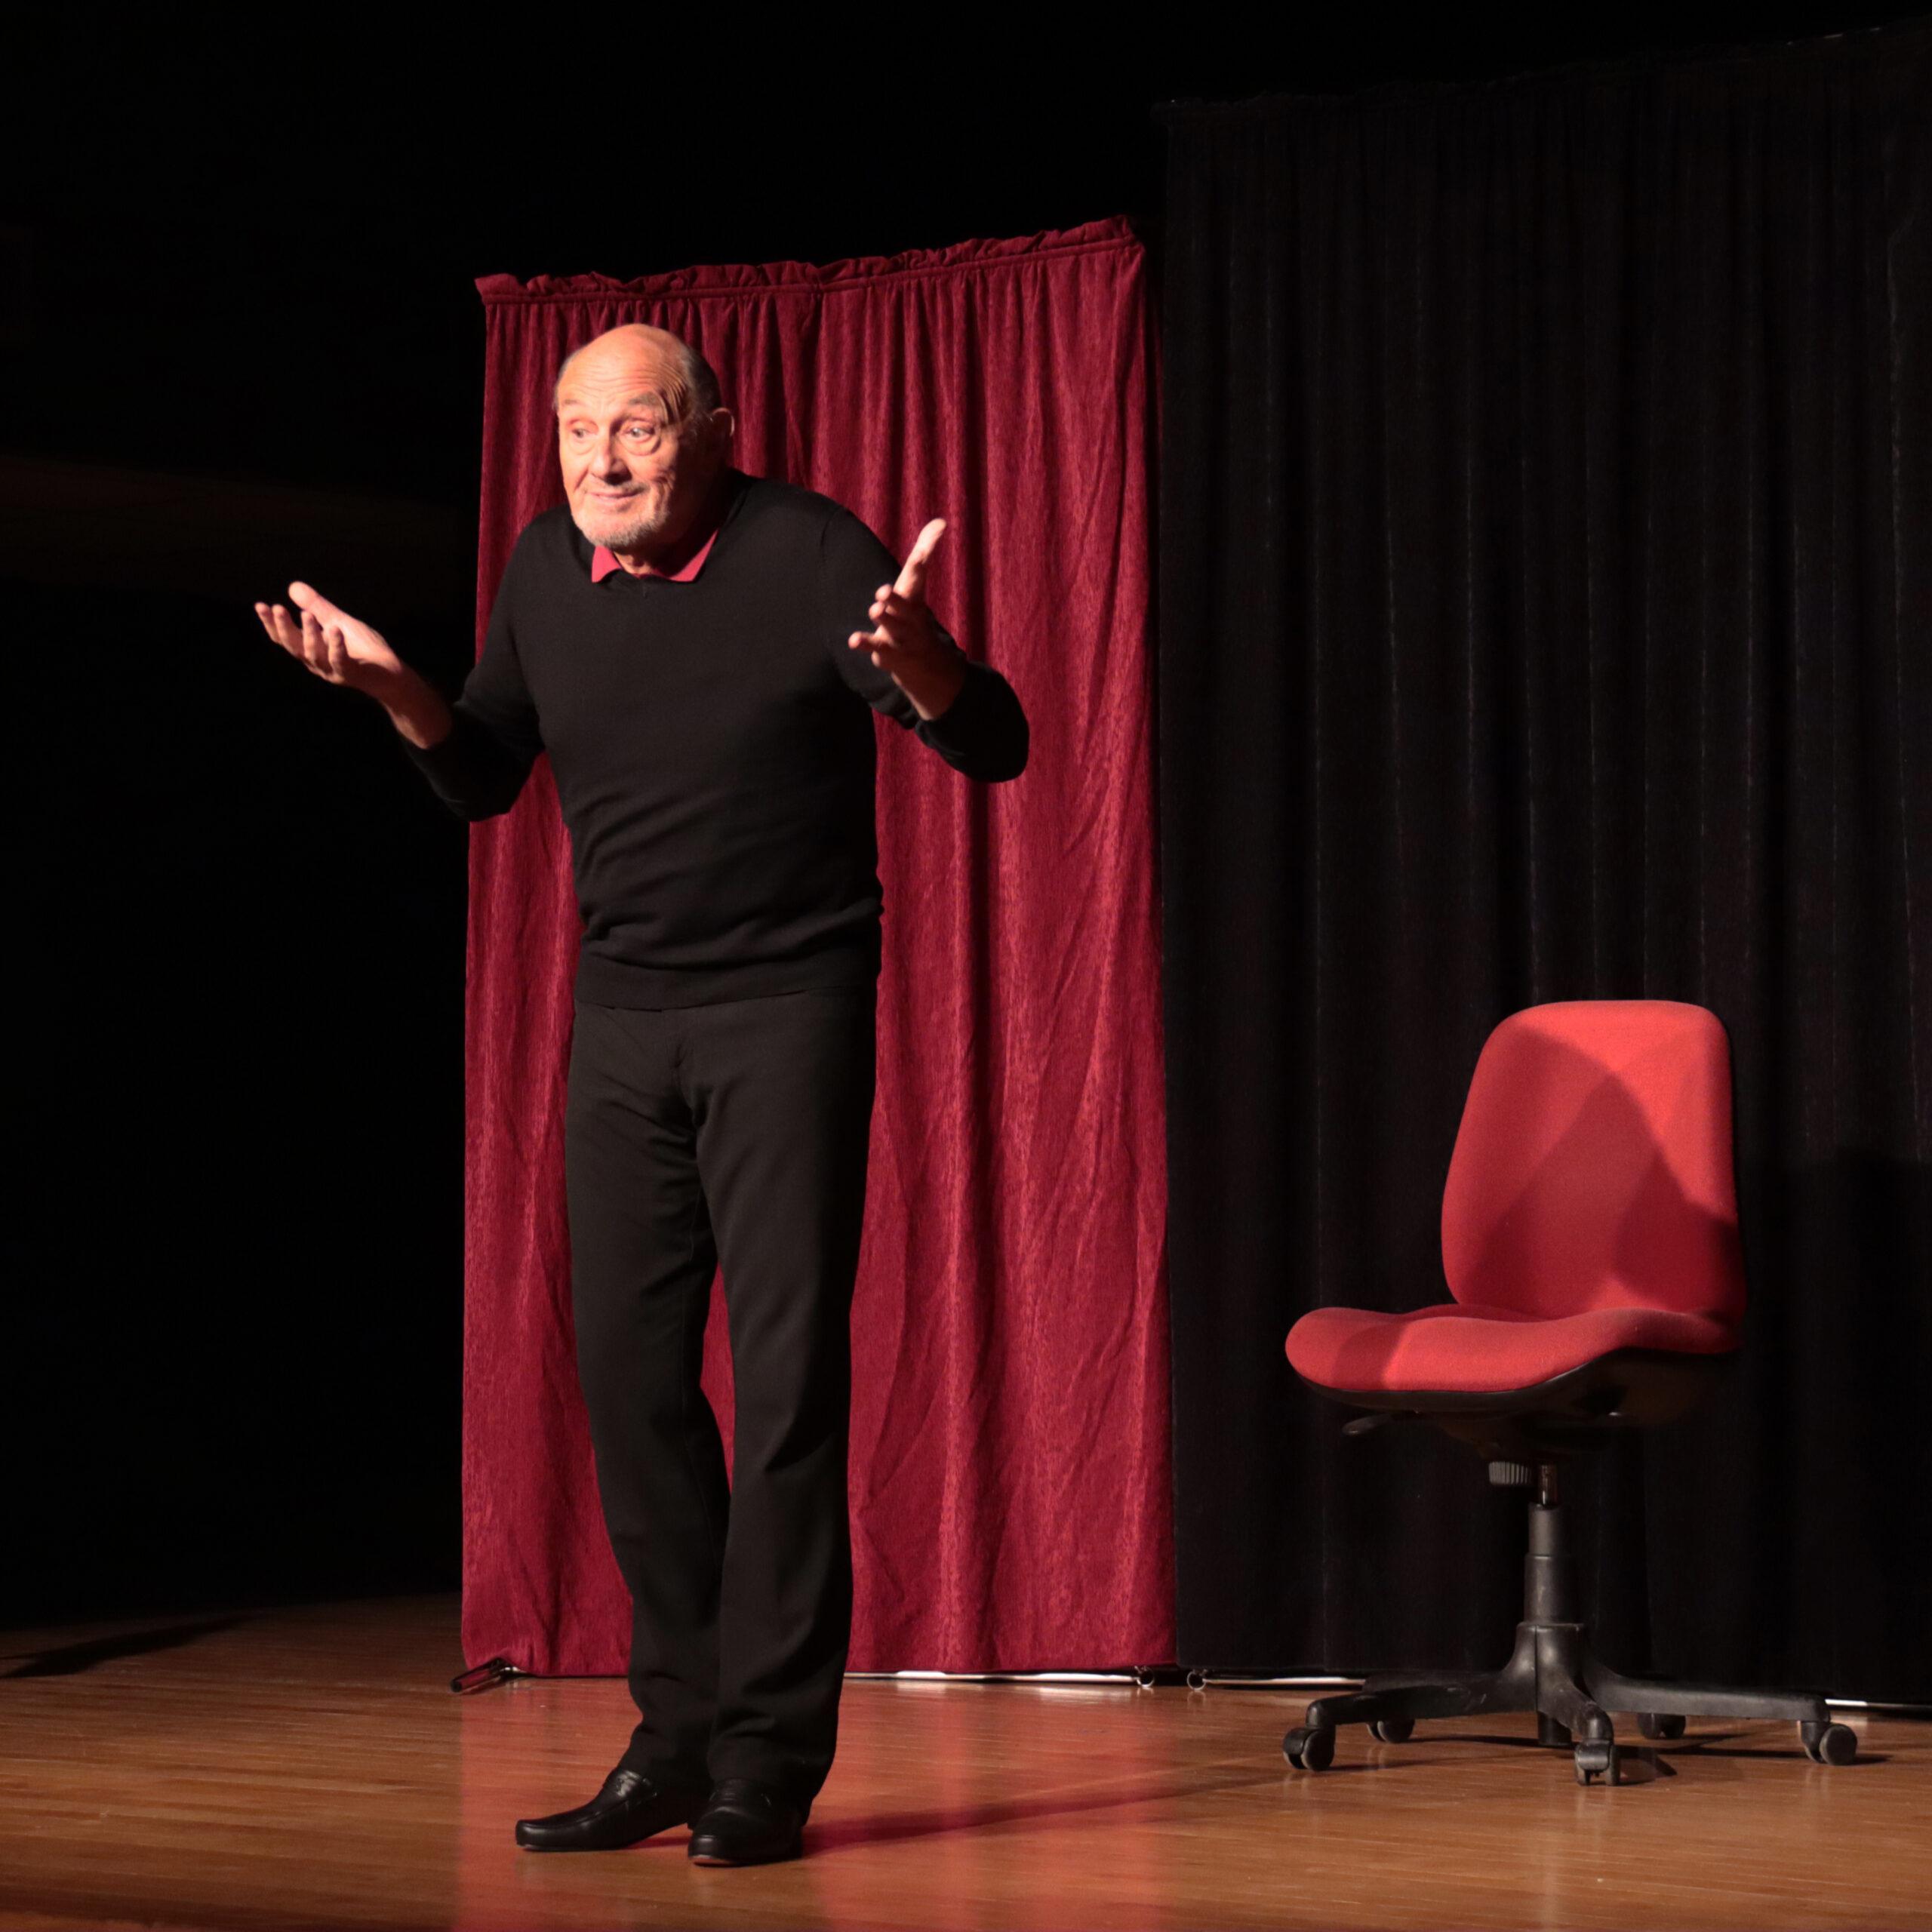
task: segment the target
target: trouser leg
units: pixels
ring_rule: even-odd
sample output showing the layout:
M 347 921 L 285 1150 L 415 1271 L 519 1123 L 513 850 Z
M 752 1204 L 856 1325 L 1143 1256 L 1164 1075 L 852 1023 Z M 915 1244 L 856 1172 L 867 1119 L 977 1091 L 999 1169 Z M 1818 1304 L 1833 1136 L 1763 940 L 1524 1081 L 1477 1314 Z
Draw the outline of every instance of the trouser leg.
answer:
M 808 1809 L 830 1769 L 850 1632 L 852 1581 L 847 1480 L 851 1379 L 850 1310 L 860 1243 L 875 1069 L 873 988 L 787 994 L 693 1010 L 689 1060 L 700 1164 L 721 1256 L 733 1354 L 736 1399 L 731 1498 L 720 1606 L 718 1710 L 709 1760 L 713 1777 L 749 1776 L 780 1786 Z
M 715 1712 L 719 1598 L 729 1510 L 726 1474 L 717 1423 L 700 1385 L 703 1341 L 716 1254 L 697 1159 L 694 1124 L 679 1076 L 685 1015 L 579 1004 L 576 1007 L 566 1113 L 565 1163 L 577 1359 L 606 1529 L 634 1609 L 628 1681 L 640 1717 L 623 1762 L 653 1777 L 702 1785 Z

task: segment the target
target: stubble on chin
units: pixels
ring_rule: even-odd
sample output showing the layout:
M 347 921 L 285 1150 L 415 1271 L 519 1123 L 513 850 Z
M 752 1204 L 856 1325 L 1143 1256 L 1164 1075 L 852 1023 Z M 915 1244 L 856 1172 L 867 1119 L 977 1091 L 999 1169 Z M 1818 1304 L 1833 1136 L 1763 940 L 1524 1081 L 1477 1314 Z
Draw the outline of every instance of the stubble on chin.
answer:
M 638 500 L 642 507 L 634 509 L 628 506 L 620 513 L 591 502 L 573 506 L 573 516 L 581 534 L 589 540 L 615 552 L 626 551 L 657 540 L 661 534 L 673 494 L 671 488 L 642 493 Z

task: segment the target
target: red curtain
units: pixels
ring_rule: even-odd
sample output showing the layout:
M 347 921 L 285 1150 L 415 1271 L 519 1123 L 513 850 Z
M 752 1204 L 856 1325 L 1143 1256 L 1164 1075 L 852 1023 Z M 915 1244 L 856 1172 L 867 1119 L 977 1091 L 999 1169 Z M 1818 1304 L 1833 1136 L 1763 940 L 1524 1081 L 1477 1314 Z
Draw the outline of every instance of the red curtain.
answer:
M 1166 1661 L 1174 1656 L 1162 1088 L 1149 650 L 1150 487 L 1156 403 L 1143 252 L 1123 220 L 1058 232 L 835 263 L 696 268 L 645 279 L 485 278 L 487 358 L 477 641 L 513 540 L 531 518 L 561 501 L 549 388 L 563 353 L 610 326 L 643 319 L 678 332 L 707 356 L 737 417 L 739 466 L 810 486 L 851 507 L 902 556 L 928 516 L 949 519 L 928 581 L 933 607 L 964 647 L 1006 674 L 1030 715 L 1031 762 L 1017 782 L 978 786 L 881 718 L 878 798 L 885 940 L 867 1219 L 856 1299 L 851 1496 L 857 1597 L 851 1669 L 1026 1669 Z M 540 760 L 515 810 L 472 830 L 468 943 L 463 1648 L 472 1663 L 497 1655 L 542 1674 L 620 1672 L 628 1645 L 628 1600 L 605 1539 L 574 1359 L 561 1140 L 578 915 L 549 763 Z M 730 1443 L 730 1370 L 715 1283 L 705 1381 Z

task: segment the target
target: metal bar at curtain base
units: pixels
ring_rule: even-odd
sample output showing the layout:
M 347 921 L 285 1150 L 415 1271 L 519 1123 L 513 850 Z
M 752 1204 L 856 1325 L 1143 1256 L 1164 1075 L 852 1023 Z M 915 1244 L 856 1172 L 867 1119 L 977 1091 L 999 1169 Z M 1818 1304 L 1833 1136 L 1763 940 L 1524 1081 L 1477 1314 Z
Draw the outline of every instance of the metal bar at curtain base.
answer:
M 511 1678 L 529 1675 L 500 1656 L 466 1670 L 450 1681 L 450 1690 L 458 1694 L 469 1694 L 485 1690 Z
M 846 1672 L 848 1681 L 1030 1684 L 1119 1684 L 1148 1689 L 1167 1683 L 1201 1690 L 1212 1684 L 1261 1687 L 1308 1687 L 1326 1690 L 1360 1684 L 1361 1678 L 1296 1674 L 1279 1677 L 1254 1676 L 1168 1666 L 1135 1667 L 1114 1671 L 952 1672 L 914 1669 Z

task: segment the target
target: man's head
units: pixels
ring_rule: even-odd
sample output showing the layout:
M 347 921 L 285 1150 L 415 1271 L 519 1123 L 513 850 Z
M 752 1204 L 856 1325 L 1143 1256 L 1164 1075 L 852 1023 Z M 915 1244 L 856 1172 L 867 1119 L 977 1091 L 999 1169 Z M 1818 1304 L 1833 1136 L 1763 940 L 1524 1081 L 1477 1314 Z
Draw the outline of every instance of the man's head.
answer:
M 675 335 L 646 324 L 630 324 L 608 331 L 571 352 L 560 369 L 555 392 L 561 470 L 574 519 L 587 540 L 621 553 L 651 550 L 674 543 L 684 534 L 730 454 L 734 426 L 731 412 L 720 406 L 715 375 L 704 359 Z

